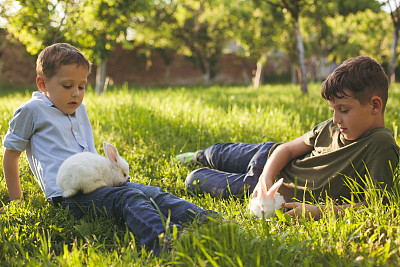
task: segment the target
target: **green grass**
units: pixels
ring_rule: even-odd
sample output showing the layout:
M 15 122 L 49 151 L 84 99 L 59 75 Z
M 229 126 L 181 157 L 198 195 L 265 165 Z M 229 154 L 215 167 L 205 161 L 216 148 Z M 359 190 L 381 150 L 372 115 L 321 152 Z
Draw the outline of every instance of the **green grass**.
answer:
M 356 211 L 350 209 L 339 216 L 327 211 L 320 221 L 303 219 L 296 221 L 280 216 L 268 222 L 250 216 L 246 211 L 247 200 L 231 199 L 225 200 L 212 198 L 208 196 L 196 197 L 184 189 L 184 178 L 196 166 L 183 166 L 175 163 L 172 158 L 179 153 L 204 148 L 216 142 L 240 142 L 255 143 L 268 141 L 283 142 L 293 139 L 308 131 L 317 123 L 327 119 L 331 116 L 328 106 L 319 94 L 320 85 L 311 83 L 309 96 L 301 96 L 298 86 L 286 85 L 264 86 L 257 90 L 245 87 L 215 87 L 135 88 L 120 87 L 99 96 L 89 90 L 84 98 L 91 121 L 98 151 L 102 154 L 102 141 L 106 140 L 116 145 L 120 153 L 130 163 L 130 174 L 133 181 L 161 187 L 204 208 L 218 211 L 225 219 L 237 221 L 239 225 L 220 225 L 195 228 L 173 241 L 171 250 L 156 259 L 139 246 L 125 226 L 109 218 L 88 218 L 76 219 L 69 213 L 50 206 L 46 201 L 30 170 L 25 156 L 21 160 L 21 181 L 26 203 L 22 206 L 11 206 L 5 214 L 0 214 L 0 265 L 18 266 L 22 265 L 107 266 L 289 266 L 362 266 L 397 265 L 400 260 L 400 209 L 399 194 L 384 192 L 391 201 L 389 205 L 382 205 L 380 192 L 372 191 L 368 207 Z M 8 122 L 17 107 L 30 98 L 31 91 L 2 91 L 0 99 L 0 139 L 2 140 L 8 128 Z M 386 126 L 395 132 L 396 141 L 400 143 L 398 130 L 400 113 L 400 90 L 397 85 L 392 85 L 386 113 Z M 0 169 L 0 200 L 7 204 L 8 198 L 3 173 Z M 1 147 L 0 161 L 5 149 Z

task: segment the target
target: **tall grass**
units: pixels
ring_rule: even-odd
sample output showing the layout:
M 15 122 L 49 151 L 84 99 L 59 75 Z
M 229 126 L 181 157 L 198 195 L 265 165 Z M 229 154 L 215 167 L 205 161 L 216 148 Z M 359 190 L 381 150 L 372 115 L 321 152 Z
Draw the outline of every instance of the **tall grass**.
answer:
M 283 142 L 296 138 L 309 130 L 317 123 L 327 119 L 331 116 L 328 106 L 319 94 L 319 85 L 311 83 L 309 96 L 302 96 L 298 87 L 290 85 L 264 86 L 257 90 L 245 87 L 221 86 L 209 87 L 137 88 L 119 87 L 98 96 L 89 89 L 84 99 L 92 125 L 98 151 L 103 154 L 101 146 L 103 139 L 114 143 L 130 165 L 130 174 L 133 181 L 161 187 L 206 209 L 217 210 L 226 220 L 235 220 L 238 224 L 212 224 L 198 228 L 194 226 L 172 242 L 171 250 L 156 258 L 141 248 L 125 225 L 117 222 L 111 218 L 88 218 L 76 219 L 67 211 L 56 209 L 47 203 L 30 170 L 25 156 L 21 160 L 21 181 L 26 202 L 21 206 L 10 205 L 6 213 L 0 215 L 0 265 L 28 265 L 102 266 L 106 265 L 129 266 L 308 266 L 360 266 L 397 265 L 400 259 L 399 204 L 398 175 L 395 193 L 376 191 L 372 183 L 368 192 L 372 192 L 368 206 L 358 210 L 348 209 L 340 215 L 335 215 L 331 210 L 333 203 L 329 200 L 322 220 L 315 221 L 302 218 L 298 222 L 281 215 L 268 222 L 250 216 L 246 211 L 247 199 L 216 199 L 206 195 L 199 198 L 184 189 L 184 178 L 195 166 L 184 166 L 174 162 L 173 157 L 179 153 L 204 148 L 216 142 L 240 142 L 255 143 L 268 141 Z M 1 142 L 8 128 L 8 122 L 17 106 L 29 99 L 31 91 L 12 93 L 3 93 L 0 99 L 0 134 Z M 396 140 L 399 144 L 398 126 L 400 91 L 397 85 L 392 85 L 386 113 L 386 126 L 394 131 Z M 9 203 L 3 173 L 0 169 L 0 201 Z M 388 205 L 380 201 L 384 196 L 390 200 Z M 0 160 L 4 151 L 2 146 Z

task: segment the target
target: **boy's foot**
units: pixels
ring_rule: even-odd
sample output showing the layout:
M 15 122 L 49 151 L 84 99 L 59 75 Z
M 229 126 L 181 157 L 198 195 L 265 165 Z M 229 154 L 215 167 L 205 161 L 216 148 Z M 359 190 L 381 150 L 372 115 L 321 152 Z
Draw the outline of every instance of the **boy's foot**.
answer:
M 188 153 L 179 154 L 175 156 L 175 160 L 181 163 L 187 164 L 190 163 L 195 163 L 196 161 L 194 157 L 195 156 L 195 152 L 186 152 Z
M 198 158 L 200 154 L 198 150 L 197 152 L 189 152 L 181 154 L 179 154 L 175 156 L 175 160 L 183 164 L 197 163 L 201 164 L 200 163 Z

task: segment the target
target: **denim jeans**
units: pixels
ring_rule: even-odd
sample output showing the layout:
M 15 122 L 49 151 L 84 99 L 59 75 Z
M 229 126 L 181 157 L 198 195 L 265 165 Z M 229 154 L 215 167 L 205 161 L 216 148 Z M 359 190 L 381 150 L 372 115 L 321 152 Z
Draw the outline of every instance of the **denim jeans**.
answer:
M 193 171 L 186 177 L 185 185 L 190 189 L 198 193 L 209 193 L 213 196 L 219 196 L 225 198 L 234 195 L 240 195 L 244 193 L 246 188 L 248 188 L 247 193 L 251 193 L 254 189 L 263 170 L 265 164 L 268 158 L 269 151 L 275 143 L 271 142 L 256 144 L 234 143 L 217 143 L 197 153 L 199 155 L 197 160 L 208 168 L 201 168 Z
M 90 214 L 111 216 L 126 222 L 127 226 L 137 239 L 149 250 L 153 250 L 154 254 L 158 255 L 160 251 L 158 236 L 166 231 L 159 213 L 154 204 L 160 209 L 165 224 L 170 211 L 170 222 L 169 226 L 172 231 L 174 225 L 180 230 L 185 223 L 197 222 L 201 223 L 208 220 L 210 216 L 215 218 L 219 217 L 217 213 L 213 211 L 207 211 L 181 198 L 165 192 L 160 187 L 149 186 L 139 183 L 127 182 L 123 186 L 117 187 L 102 187 L 90 193 L 86 194 L 79 193 L 72 197 L 62 200 L 59 204 L 65 209 L 67 206 L 77 218 L 81 217 L 86 214 Z M 154 200 L 154 203 L 150 200 Z

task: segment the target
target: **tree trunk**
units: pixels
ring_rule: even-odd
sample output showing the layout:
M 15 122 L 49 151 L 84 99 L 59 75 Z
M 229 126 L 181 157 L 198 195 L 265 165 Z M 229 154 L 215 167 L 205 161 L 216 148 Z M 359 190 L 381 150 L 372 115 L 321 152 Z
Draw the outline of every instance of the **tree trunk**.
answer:
M 170 65 L 166 65 L 165 69 L 164 78 L 164 82 L 168 87 L 170 84 Z
M 211 72 L 207 69 L 205 73 L 203 74 L 204 84 L 206 86 L 210 86 L 211 84 L 210 73 Z
M 241 73 L 243 80 L 243 84 L 246 84 L 244 85 L 249 86 L 251 82 L 247 71 L 248 70 L 242 69 Z
M 173 51 L 169 49 L 164 49 L 160 48 L 156 50 L 158 52 L 162 59 L 165 66 L 164 79 L 165 86 L 166 85 L 170 85 L 171 69 L 171 64 L 173 61 L 174 55 L 173 57 L 174 53 Z
M 103 93 L 105 84 L 106 74 L 106 63 L 107 61 L 103 59 L 99 65 L 97 66 L 96 75 L 96 92 L 99 94 Z
M 298 76 L 296 69 L 296 65 L 293 63 L 290 64 L 291 78 L 291 83 L 295 85 L 296 83 L 297 85 L 297 74 Z
M 389 65 L 388 74 L 389 82 L 395 82 L 395 64 L 396 56 L 397 58 L 396 52 L 399 36 L 399 26 L 394 25 L 393 37 L 392 44 L 391 53 L 391 57 Z
M 267 58 L 265 54 L 261 56 L 257 62 L 257 66 L 256 73 L 254 79 L 254 88 L 257 89 L 259 88 L 259 86 L 262 82 L 262 73 L 263 67 L 265 64 L 267 60 Z
M 296 39 L 296 47 L 298 54 L 299 70 L 300 68 L 299 82 L 301 86 L 301 90 L 303 94 L 307 94 L 308 92 L 307 83 L 306 70 L 304 56 L 304 47 L 302 37 L 300 31 L 299 25 L 298 20 L 293 20 L 293 28 Z
M 254 79 L 254 88 L 257 89 L 259 88 L 262 72 L 263 65 L 262 64 L 260 61 L 257 61 L 257 66 L 256 73 Z

